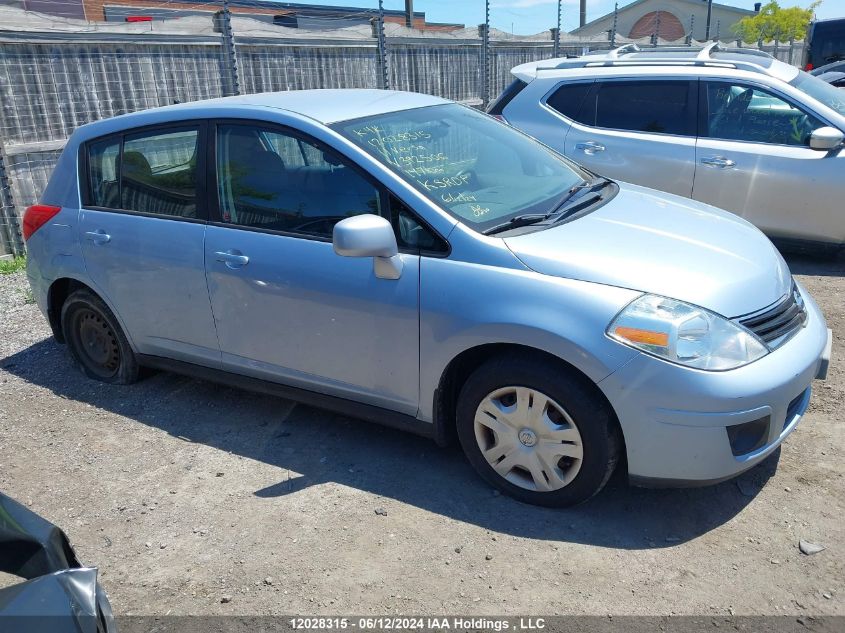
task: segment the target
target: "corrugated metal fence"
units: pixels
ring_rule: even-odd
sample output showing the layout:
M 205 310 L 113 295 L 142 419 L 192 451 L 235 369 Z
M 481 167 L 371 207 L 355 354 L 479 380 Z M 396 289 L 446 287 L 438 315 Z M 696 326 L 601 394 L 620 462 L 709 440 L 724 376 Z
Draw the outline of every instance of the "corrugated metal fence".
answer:
M 38 200 L 67 137 L 79 126 L 91 121 L 147 108 L 226 95 L 232 70 L 226 67 L 220 35 L 137 35 L 90 31 L 83 33 L 0 33 L 0 253 L 24 253 L 19 216 L 25 208 Z M 458 100 L 478 100 L 482 93 L 484 72 L 489 73 L 489 93 L 495 97 L 510 80 L 510 68 L 523 62 L 552 57 L 553 41 L 491 41 L 488 68 L 484 69 L 481 39 L 401 38 L 387 39 L 388 79 L 391 88 L 423 92 Z M 238 74 L 241 92 L 246 93 L 299 89 L 377 87 L 381 70 L 377 39 L 298 39 L 237 37 L 236 33 Z M 581 53 L 590 48 L 609 48 L 608 42 L 585 44 L 568 42 L 561 47 L 561 54 Z M 778 56 L 787 61 L 786 46 Z

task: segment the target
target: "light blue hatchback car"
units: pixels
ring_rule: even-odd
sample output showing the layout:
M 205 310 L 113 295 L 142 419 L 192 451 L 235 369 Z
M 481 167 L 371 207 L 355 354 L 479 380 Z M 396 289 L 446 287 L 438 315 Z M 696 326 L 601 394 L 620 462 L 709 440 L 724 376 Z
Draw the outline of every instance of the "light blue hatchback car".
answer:
M 701 484 L 732 477 L 764 459 L 791 433 L 808 407 L 812 381 L 825 376 L 832 340 L 822 314 L 766 237 L 742 219 L 698 202 L 600 178 L 491 117 L 440 98 L 398 92 L 321 90 L 254 95 L 166 107 L 85 125 L 71 136 L 40 203 L 25 213 L 29 277 L 37 303 L 86 375 L 110 383 L 132 383 L 143 366 L 173 371 L 273 393 L 424 434 L 443 444 L 456 435 L 473 466 L 487 482 L 522 501 L 560 507 L 585 500 L 601 489 L 624 454 L 631 481 L 643 484 Z

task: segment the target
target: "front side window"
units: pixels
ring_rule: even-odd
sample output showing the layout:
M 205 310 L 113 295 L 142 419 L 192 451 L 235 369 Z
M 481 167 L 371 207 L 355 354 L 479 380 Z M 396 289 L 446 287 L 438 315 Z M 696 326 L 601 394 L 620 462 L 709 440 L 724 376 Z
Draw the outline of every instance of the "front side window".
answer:
M 586 175 L 575 166 L 534 140 L 484 114 L 456 104 L 446 104 L 387 113 L 333 124 L 333 128 L 379 160 L 440 207 L 475 230 L 481 231 L 522 213 L 543 213 L 553 211 L 574 185 L 582 183 Z
M 293 135 L 269 128 L 244 124 L 217 125 L 217 179 L 221 218 L 223 222 L 246 227 L 330 237 L 335 224 L 345 218 L 365 213 L 381 214 L 379 191 L 335 153 Z
M 808 145 L 810 133 L 824 124 L 778 96 L 754 86 L 724 82 L 708 82 L 705 87 L 707 112 L 706 127 L 702 136 L 720 139 L 772 144 L 804 146 Z
M 587 125 L 601 128 L 649 133 L 695 136 L 696 98 L 690 82 L 669 80 L 639 81 L 613 81 L 597 82 L 593 91 L 584 101 L 578 119 Z

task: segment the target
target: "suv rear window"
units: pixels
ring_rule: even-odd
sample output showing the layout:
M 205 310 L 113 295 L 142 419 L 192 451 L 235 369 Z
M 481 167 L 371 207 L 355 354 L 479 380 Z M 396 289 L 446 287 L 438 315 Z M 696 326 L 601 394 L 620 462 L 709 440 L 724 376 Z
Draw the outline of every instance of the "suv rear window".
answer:
M 583 103 L 577 120 L 587 125 L 603 128 L 641 132 L 692 136 L 696 135 L 697 98 L 690 81 L 638 80 L 634 81 L 597 81 Z
M 566 84 L 559 87 L 546 101 L 547 105 L 566 117 L 570 119 L 584 123 L 585 121 L 578 117 L 585 99 L 593 85 L 593 82 L 583 82 Z
M 808 61 L 814 68 L 837 61 L 845 59 L 845 19 L 838 20 L 827 20 L 814 23 L 811 29 Z
M 502 116 L 503 110 L 528 84 L 520 79 L 516 79 L 505 89 L 495 101 L 491 103 L 487 110 L 487 113 L 493 116 Z

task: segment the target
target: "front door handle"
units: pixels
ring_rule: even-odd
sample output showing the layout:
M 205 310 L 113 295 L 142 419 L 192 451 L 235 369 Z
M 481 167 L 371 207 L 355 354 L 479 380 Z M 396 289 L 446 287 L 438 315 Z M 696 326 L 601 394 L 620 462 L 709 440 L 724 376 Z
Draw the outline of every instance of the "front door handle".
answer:
M 85 234 L 87 238 L 97 245 L 103 245 L 109 242 L 112 237 L 101 229 L 96 230 L 98 231 L 94 231 L 86 232 Z
M 591 141 L 579 143 L 575 145 L 575 149 L 582 150 L 585 154 L 592 155 L 603 151 L 607 148 L 602 144 L 597 142 Z
M 718 156 L 713 156 L 709 157 L 705 157 L 701 159 L 701 163 L 710 166 L 722 169 L 726 169 L 735 167 L 736 163 L 732 160 L 724 157 Z
M 226 266 L 231 269 L 235 269 L 240 268 L 248 264 L 249 260 L 249 257 L 234 249 L 230 249 L 229 251 L 221 252 L 215 252 L 215 254 L 217 261 L 225 263 Z

